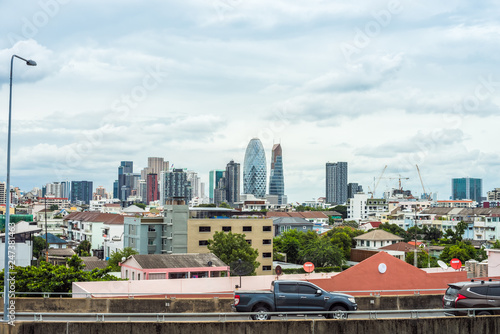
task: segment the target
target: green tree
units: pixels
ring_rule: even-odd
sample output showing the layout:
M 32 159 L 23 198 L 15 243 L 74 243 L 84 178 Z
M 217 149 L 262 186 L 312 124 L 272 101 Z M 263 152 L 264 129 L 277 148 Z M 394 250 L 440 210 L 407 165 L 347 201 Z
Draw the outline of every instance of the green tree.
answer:
M 342 226 L 346 226 L 351 227 L 355 229 L 359 228 L 359 223 L 358 223 L 355 221 L 344 221 L 342 224 Z
M 334 266 L 338 266 L 342 265 L 344 258 L 343 252 L 338 246 L 334 246 L 327 237 L 324 237 L 316 239 L 312 242 L 305 244 L 303 249 L 300 253 L 300 257 L 301 257 L 304 263 L 309 261 L 315 264 L 316 267 Z
M 109 266 L 111 271 L 113 272 L 117 272 L 121 271 L 119 264 L 122 260 L 123 258 L 127 258 L 132 255 L 138 254 L 138 252 L 132 248 L 130 247 L 125 247 L 124 249 L 116 251 L 112 251 L 109 258 L 108 262 L 108 266 Z
M 449 245 L 445 247 L 440 255 L 440 259 L 445 262 L 449 262 L 452 258 L 458 258 L 463 263 L 471 259 L 476 259 L 477 255 L 479 260 L 484 255 L 480 254 L 476 254 L 476 251 L 474 247 L 468 243 L 460 241 L 453 245 Z
M 219 204 L 219 207 L 222 208 L 226 208 L 231 209 L 231 207 L 228 203 L 224 202 L 223 202 Z
M 50 207 L 50 210 L 53 211 L 60 209 L 58 208 L 60 207 L 56 204 L 52 204 Z
M 257 250 L 251 247 L 245 240 L 246 235 L 229 232 L 226 233 L 221 231 L 222 232 L 215 232 L 212 239 L 208 240 L 208 249 L 225 263 L 229 265 L 241 259 L 243 261 L 252 264 L 254 269 L 249 275 L 255 275 L 255 270 L 261 264 L 256 260 L 259 254 Z
M 73 268 L 76 270 L 83 270 L 85 266 L 83 263 L 83 260 L 75 254 L 70 258 L 69 258 L 66 260 L 68 267 Z
M 45 253 L 46 245 L 46 240 L 43 238 L 39 236 L 35 236 L 33 240 L 33 257 L 40 258 L 44 258 L 43 254 Z
M 300 250 L 302 245 L 301 240 L 305 238 L 304 232 L 299 231 L 292 229 L 284 232 L 279 236 L 273 239 L 275 244 L 276 242 L 279 247 L 276 251 L 286 254 L 286 261 L 292 263 L 300 263 L 301 261 L 299 257 Z
M 89 256 L 90 254 L 91 243 L 87 240 L 84 240 L 80 242 L 76 249 L 76 254 L 77 252 L 78 256 Z
M 426 251 L 420 250 L 418 250 L 417 255 L 417 267 L 420 268 L 425 268 L 429 267 L 429 260 L 430 262 L 430 267 L 436 267 L 438 266 L 437 261 L 437 259 L 429 255 Z M 408 264 L 414 265 L 414 251 L 406 253 L 405 260 Z
M 402 228 L 399 225 L 395 224 L 385 223 L 383 223 L 379 225 L 378 229 L 381 229 L 388 232 L 396 235 L 402 238 L 406 238 L 408 237 L 408 233 Z
M 110 268 L 104 269 L 95 269 L 91 271 L 82 271 L 78 265 L 78 260 L 69 259 L 73 265 L 68 267 L 61 265 L 56 266 L 46 262 L 41 262 L 39 266 L 16 267 L 11 271 L 15 273 L 16 292 L 60 292 L 64 293 L 71 292 L 73 282 L 102 281 L 114 281 L 121 280 L 113 276 L 108 274 Z M 2 269 L 0 280 L 1 287 L 0 291 L 3 291 L 4 274 Z
M 144 209 L 148 206 L 146 204 L 138 202 L 136 202 L 132 204 L 142 209 Z
M 492 246 L 493 249 L 500 249 L 500 242 L 497 238 L 497 240 L 495 240 L 495 242 Z

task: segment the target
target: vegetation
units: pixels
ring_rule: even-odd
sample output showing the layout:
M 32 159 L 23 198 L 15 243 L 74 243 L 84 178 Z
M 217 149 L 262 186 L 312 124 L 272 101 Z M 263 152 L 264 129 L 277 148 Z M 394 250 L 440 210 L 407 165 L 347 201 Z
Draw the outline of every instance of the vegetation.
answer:
M 50 210 L 53 211 L 60 209 L 58 208 L 60 207 L 56 204 L 52 204 L 50 207 Z
M 224 202 L 223 202 L 219 204 L 219 208 L 226 208 L 231 209 L 231 207 L 228 203 Z
M 468 260 L 473 259 L 478 261 L 482 261 L 488 258 L 486 252 L 483 248 L 477 250 L 468 242 L 460 241 L 455 244 L 446 246 L 440 255 L 440 259 L 445 262 L 449 262 L 451 259 L 455 258 L 459 259 L 463 263 Z
M 16 267 L 10 272 L 15 273 L 16 292 L 59 292 L 64 293 L 71 292 L 73 282 L 100 281 L 116 281 L 120 279 L 108 274 L 110 268 L 102 269 L 96 269 L 86 272 L 82 270 L 84 266 L 81 259 L 75 255 L 67 260 L 68 266 L 60 265 L 58 266 L 42 261 L 38 267 L 33 266 L 23 267 Z M 0 291 L 3 291 L 4 283 L 4 276 L 3 271 L 0 274 L 0 282 L 1 286 Z
M 438 266 L 437 261 L 437 259 L 431 256 L 425 251 L 420 249 L 417 253 L 417 267 L 419 268 L 436 267 Z M 407 252 L 405 258 L 406 262 L 412 265 L 414 265 L 414 252 Z M 429 262 L 430 260 L 430 264 L 429 266 Z
M 255 269 L 259 267 L 260 263 L 256 260 L 259 254 L 257 250 L 251 247 L 245 240 L 246 235 L 229 232 L 215 232 L 212 239 L 208 240 L 208 249 L 226 264 L 230 265 L 240 260 L 249 263 L 253 266 L 253 271 L 248 275 L 255 275 Z
M 147 205 L 143 203 L 137 202 L 136 202 L 132 204 L 144 210 L 145 208 L 146 210 Z
M 88 240 L 84 240 L 80 242 L 76 249 L 76 254 L 77 252 L 78 256 L 90 256 L 90 252 L 91 244 Z
M 130 247 L 125 247 L 124 249 L 116 251 L 112 251 L 109 258 L 108 263 L 108 267 L 110 267 L 110 271 L 114 272 L 118 272 L 122 270 L 121 269 L 119 265 L 123 258 L 127 258 L 132 255 L 138 254 L 138 252 L 132 248 Z
M 334 207 L 331 210 L 335 211 L 341 214 L 343 219 L 347 219 L 347 206 L 343 205 L 338 205 Z
M 36 257 L 37 259 L 41 257 L 43 258 L 43 254 L 45 253 L 46 245 L 46 240 L 43 238 L 39 236 L 35 236 L 33 240 L 33 257 Z

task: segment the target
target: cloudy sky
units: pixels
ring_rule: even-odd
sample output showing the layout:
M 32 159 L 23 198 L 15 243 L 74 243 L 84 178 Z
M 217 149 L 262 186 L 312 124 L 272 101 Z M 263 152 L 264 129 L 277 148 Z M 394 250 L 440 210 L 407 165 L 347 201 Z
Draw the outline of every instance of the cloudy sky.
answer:
M 252 137 L 261 138 L 269 162 L 272 143 L 281 142 L 284 156 L 285 190 L 290 202 L 309 200 L 325 195 L 325 162 L 348 161 L 350 182 L 360 182 L 367 191 L 388 165 L 376 193 L 397 185 L 399 175 L 404 178 L 403 186 L 418 194 L 423 190 L 415 167 L 418 163 L 426 190 L 445 200 L 451 195 L 451 177 L 483 177 L 483 192 L 500 187 L 499 170 L 500 37 L 499 6 L 495 1 L 393 1 L 195 0 L 173 1 L 96 0 L 80 1 L 62 0 L 0 1 L 0 139 L 0 166 L 6 166 L 6 150 L 10 59 L 13 54 L 36 60 L 38 67 L 27 67 L 17 58 L 14 63 L 11 183 L 27 191 L 53 181 L 90 180 L 111 190 L 121 160 L 133 160 L 135 173 L 145 167 L 149 156 L 164 157 L 176 166 L 197 171 L 205 182 L 211 169 L 222 169 L 232 159 L 242 164 L 246 146 Z M 4 168 L 0 180 L 6 180 Z

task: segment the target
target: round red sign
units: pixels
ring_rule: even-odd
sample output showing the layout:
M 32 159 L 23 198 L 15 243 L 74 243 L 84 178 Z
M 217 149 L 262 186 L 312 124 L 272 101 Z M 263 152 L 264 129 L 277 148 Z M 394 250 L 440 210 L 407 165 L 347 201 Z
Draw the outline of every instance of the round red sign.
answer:
M 458 270 L 461 268 L 462 264 L 460 260 L 456 258 L 454 258 L 450 261 L 450 265 L 453 269 Z
M 313 263 L 311 262 L 306 262 L 305 264 L 304 262 L 303 268 L 305 272 L 310 273 L 315 270 L 313 269 L 315 268 Z

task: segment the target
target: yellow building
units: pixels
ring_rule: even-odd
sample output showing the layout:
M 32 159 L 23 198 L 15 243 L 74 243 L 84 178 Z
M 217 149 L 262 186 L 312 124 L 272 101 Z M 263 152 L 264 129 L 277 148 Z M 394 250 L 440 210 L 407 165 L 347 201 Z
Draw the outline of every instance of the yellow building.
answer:
M 245 234 L 246 240 L 252 247 L 258 251 L 259 255 L 256 260 L 261 264 L 256 270 L 257 275 L 261 275 L 272 274 L 273 254 L 273 220 L 261 218 L 246 218 L 194 219 L 188 219 L 187 248 L 187 253 L 208 253 L 209 251 L 207 247 L 209 239 L 213 239 L 214 233 L 220 231 L 241 234 Z

